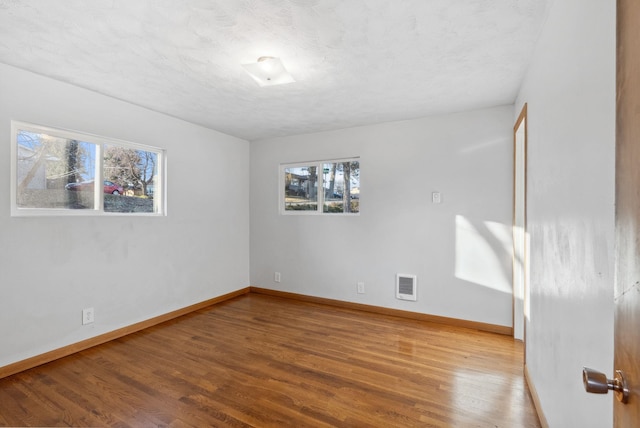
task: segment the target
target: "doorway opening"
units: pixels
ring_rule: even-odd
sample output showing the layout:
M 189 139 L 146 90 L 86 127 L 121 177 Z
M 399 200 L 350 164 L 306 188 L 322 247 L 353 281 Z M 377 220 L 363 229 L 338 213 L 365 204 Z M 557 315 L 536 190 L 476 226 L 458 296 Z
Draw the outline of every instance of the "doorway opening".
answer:
M 527 162 L 527 103 L 522 109 L 514 127 L 514 162 L 513 185 L 514 192 L 513 197 L 513 316 L 513 324 L 514 338 L 524 341 L 526 346 L 526 317 L 528 313 L 527 306 L 528 301 L 527 274 L 528 243 L 526 222 Z

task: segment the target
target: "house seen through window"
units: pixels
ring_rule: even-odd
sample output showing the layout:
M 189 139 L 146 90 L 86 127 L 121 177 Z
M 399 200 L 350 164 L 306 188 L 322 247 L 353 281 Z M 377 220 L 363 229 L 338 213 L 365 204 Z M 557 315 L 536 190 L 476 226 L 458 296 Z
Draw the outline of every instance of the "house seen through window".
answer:
M 282 165 L 281 170 L 281 178 L 284 189 L 281 205 L 285 214 L 301 213 L 344 214 L 358 214 L 360 210 L 360 163 L 358 158 L 338 160 Z

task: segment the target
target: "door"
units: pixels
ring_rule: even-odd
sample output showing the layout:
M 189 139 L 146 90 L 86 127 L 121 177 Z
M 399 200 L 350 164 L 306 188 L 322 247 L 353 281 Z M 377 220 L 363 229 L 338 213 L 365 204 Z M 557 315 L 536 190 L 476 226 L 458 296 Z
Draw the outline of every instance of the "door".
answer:
M 614 403 L 614 428 L 640 427 L 640 42 L 640 2 L 636 0 L 617 0 L 617 66 L 616 89 L 616 169 L 615 258 L 616 270 L 614 290 L 615 315 L 614 332 L 614 379 L 610 379 L 604 374 L 585 367 L 583 373 L 584 384 L 588 392 L 605 393 L 612 389 L 616 391 Z
M 626 405 L 614 399 L 614 424 L 616 428 L 640 426 L 640 41 L 640 2 L 636 0 L 617 0 L 617 74 L 616 91 L 617 95 L 616 116 L 616 280 L 614 292 L 615 312 L 614 364 L 616 369 L 624 372 L 630 391 L 629 399 Z

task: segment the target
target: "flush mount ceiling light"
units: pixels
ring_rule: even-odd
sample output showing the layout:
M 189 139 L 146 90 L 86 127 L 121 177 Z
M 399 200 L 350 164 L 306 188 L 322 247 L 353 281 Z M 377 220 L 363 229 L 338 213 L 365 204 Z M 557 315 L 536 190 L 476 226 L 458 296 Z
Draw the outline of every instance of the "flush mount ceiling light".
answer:
M 242 65 L 248 73 L 261 87 L 277 85 L 295 82 L 292 76 L 287 71 L 279 58 L 267 56 L 259 57 L 256 63 L 244 64 Z

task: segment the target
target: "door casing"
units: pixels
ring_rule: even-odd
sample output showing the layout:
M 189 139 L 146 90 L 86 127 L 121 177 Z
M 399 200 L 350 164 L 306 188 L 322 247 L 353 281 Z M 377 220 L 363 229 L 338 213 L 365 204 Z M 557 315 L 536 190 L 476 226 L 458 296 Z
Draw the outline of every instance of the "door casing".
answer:
M 630 394 L 628 403 L 624 404 L 614 399 L 614 427 L 619 428 L 640 426 L 640 342 L 640 271 L 640 194 L 637 189 L 640 184 L 640 43 L 640 3 L 636 0 L 618 0 L 617 5 L 616 147 L 616 172 L 615 281 L 614 293 L 615 313 L 614 336 L 614 370 L 623 370 L 629 386 Z
M 513 290 L 513 318 L 512 322 L 514 334 L 514 338 L 525 341 L 526 347 L 526 322 L 528 297 L 527 278 L 528 265 L 527 260 L 528 255 L 527 246 L 528 246 L 526 220 L 527 162 L 527 105 L 525 103 L 515 124 L 513 133 L 514 137 L 513 200 L 513 225 L 512 229 L 513 239 L 513 260 L 512 264 Z

